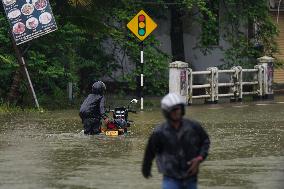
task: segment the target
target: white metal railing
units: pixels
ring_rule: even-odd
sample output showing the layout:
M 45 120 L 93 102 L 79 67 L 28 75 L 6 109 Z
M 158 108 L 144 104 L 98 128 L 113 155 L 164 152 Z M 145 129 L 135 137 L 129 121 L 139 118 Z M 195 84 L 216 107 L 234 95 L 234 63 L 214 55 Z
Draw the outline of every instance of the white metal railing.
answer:
M 219 97 L 230 97 L 234 100 L 242 100 L 244 95 L 250 95 L 265 96 L 267 93 L 267 69 L 262 65 L 257 65 L 252 69 L 244 69 L 240 66 L 235 66 L 228 70 L 220 70 L 216 67 L 210 67 L 205 71 L 192 71 L 192 69 L 188 68 L 189 73 L 188 76 L 188 101 L 190 105 L 193 99 L 205 99 L 210 102 L 218 102 Z M 193 84 L 194 76 L 198 75 L 205 75 L 207 83 L 195 85 Z M 219 83 L 219 74 L 230 74 L 230 81 L 226 83 Z M 205 94 L 199 95 L 193 95 L 193 89 L 205 89 Z M 229 87 L 230 89 L 228 93 L 223 94 L 219 94 L 219 87 Z M 244 81 L 243 77 L 244 73 L 252 74 L 252 81 Z M 252 86 L 253 91 L 246 92 L 242 91 L 244 86 Z

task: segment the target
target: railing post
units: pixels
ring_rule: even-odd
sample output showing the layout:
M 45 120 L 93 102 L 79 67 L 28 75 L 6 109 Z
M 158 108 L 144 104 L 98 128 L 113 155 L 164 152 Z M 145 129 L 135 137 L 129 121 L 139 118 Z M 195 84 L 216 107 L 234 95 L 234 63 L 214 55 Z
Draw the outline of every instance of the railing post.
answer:
M 237 66 L 238 70 L 238 87 L 239 85 L 238 90 L 238 94 L 239 92 L 238 99 L 239 97 L 238 101 L 242 101 L 243 97 L 243 73 L 242 68 L 241 66 Z
M 257 65 L 253 67 L 256 69 L 258 69 L 258 71 L 256 75 L 255 74 L 255 79 L 257 79 L 258 83 L 257 87 L 256 85 L 255 88 L 254 90 L 257 91 L 257 97 L 259 98 L 263 96 L 264 96 L 263 85 L 264 85 L 263 81 L 264 77 L 263 71 L 264 73 L 264 69 L 262 65 Z
M 210 81 L 210 97 L 211 95 L 210 99 L 211 97 L 210 101 L 213 102 L 214 102 L 215 97 L 214 82 L 214 68 L 209 68 L 209 71 L 211 71 L 210 77 L 211 75 L 211 77 L 209 81 Z
M 234 84 L 231 88 L 230 91 L 231 89 L 231 91 L 234 95 L 234 97 L 231 97 L 230 101 L 232 102 L 236 102 L 239 95 L 239 83 L 240 85 L 239 81 L 240 77 L 239 79 L 239 71 L 238 67 L 235 66 L 230 69 L 234 70 L 234 72 L 231 76 L 231 83 L 235 83 Z
M 218 77 L 216 80 L 216 73 L 218 69 L 215 67 L 210 67 L 206 69 L 211 72 L 210 76 L 209 74 L 207 80 L 208 81 L 210 85 L 210 89 L 209 92 L 207 91 L 208 92 L 210 96 L 210 100 L 207 100 L 204 102 L 209 103 L 216 103 L 216 95 L 218 95 L 218 92 L 216 92 L 216 88 L 218 85 L 216 84 L 218 80 Z
M 261 65 L 263 69 L 263 93 L 262 97 L 264 98 L 265 96 L 268 92 L 268 86 L 267 83 L 268 85 L 267 80 L 268 80 L 267 77 L 267 67 L 265 65 Z
M 218 103 L 219 97 L 219 74 L 218 69 L 219 68 L 215 67 L 215 100 L 214 98 L 215 103 Z
M 193 72 L 191 68 L 188 68 L 188 104 L 192 104 L 193 89 L 192 87 L 193 85 L 193 76 L 192 72 Z

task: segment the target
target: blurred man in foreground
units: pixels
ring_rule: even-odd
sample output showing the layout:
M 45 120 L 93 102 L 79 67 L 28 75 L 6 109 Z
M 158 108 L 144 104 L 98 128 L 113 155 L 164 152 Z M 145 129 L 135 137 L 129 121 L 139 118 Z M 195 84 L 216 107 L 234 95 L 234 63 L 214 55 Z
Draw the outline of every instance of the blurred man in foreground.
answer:
M 210 141 L 206 132 L 198 122 L 188 119 L 183 118 L 185 111 L 185 103 L 181 96 L 174 93 L 170 93 L 163 98 L 161 102 L 161 107 L 166 120 L 167 121 L 155 128 L 149 139 L 145 152 L 142 169 L 143 176 L 148 179 L 151 175 L 151 168 L 153 159 L 156 157 L 157 165 L 159 170 L 163 175 L 162 189 L 197 189 L 197 177 L 200 163 L 204 161 L 207 156 L 210 145 Z

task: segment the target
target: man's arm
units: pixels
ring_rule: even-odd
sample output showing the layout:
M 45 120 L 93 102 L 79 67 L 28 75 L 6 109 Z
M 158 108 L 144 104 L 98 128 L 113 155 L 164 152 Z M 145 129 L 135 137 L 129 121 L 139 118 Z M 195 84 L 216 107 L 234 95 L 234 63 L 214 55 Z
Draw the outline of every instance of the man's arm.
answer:
M 108 121 L 108 117 L 105 111 L 105 99 L 103 96 L 100 101 L 100 113 L 101 117 L 105 120 L 106 124 Z
M 189 176 L 196 175 L 198 172 L 199 168 L 199 164 L 203 161 L 205 160 L 208 155 L 208 153 L 210 145 L 210 140 L 208 135 L 201 125 L 199 123 L 195 123 L 194 126 L 196 130 L 198 135 L 199 135 L 201 141 L 200 144 L 200 148 L 199 155 L 190 161 L 188 162 L 189 168 L 187 172 L 188 172 Z
M 207 133 L 204 129 L 199 123 L 196 128 L 197 128 L 197 131 L 201 141 L 200 146 L 200 157 L 199 157 L 201 161 L 202 161 L 207 158 L 209 149 L 210 147 L 210 141 L 209 137 Z
M 148 143 L 146 147 L 143 162 L 142 169 L 142 173 L 145 178 L 149 178 L 151 176 L 151 172 L 152 162 L 155 157 L 157 150 L 157 133 L 153 132 L 148 141 Z

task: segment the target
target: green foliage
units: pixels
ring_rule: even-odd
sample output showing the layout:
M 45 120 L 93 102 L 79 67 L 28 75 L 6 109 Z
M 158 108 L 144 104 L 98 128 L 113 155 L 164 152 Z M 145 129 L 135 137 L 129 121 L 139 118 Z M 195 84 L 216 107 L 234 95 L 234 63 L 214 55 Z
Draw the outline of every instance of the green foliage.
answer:
M 16 59 L 12 53 L 11 54 L 12 45 L 8 35 L 8 30 L 9 26 L 8 22 L 7 22 L 4 14 L 0 12 L 0 79 L 0 98 L 6 96 L 7 92 L 8 94 L 9 89 L 8 89 L 12 81 L 12 77 L 11 76 L 18 67 L 16 63 Z
M 141 43 L 128 30 L 125 26 L 133 17 L 139 10 L 143 9 L 143 4 L 138 3 L 132 0 L 125 0 L 118 3 L 118 6 L 114 6 L 111 13 L 112 19 L 110 22 L 107 22 L 108 28 L 108 37 L 112 40 L 114 47 L 111 56 L 115 58 L 116 61 L 121 61 L 121 64 L 126 58 L 138 69 L 133 69 L 130 73 L 126 73 L 122 72 L 122 76 L 120 78 L 116 78 L 118 81 L 123 82 L 127 81 L 129 89 L 134 91 L 136 87 L 136 76 L 140 75 L 141 71 L 140 64 L 140 57 Z M 159 43 L 152 35 L 148 39 L 143 42 L 145 63 L 144 72 L 146 85 L 145 89 L 145 93 L 151 95 L 156 95 L 163 94 L 167 91 L 168 79 L 168 67 L 169 57 L 158 49 Z M 122 54 L 125 59 L 119 60 L 119 57 L 116 56 L 118 51 L 120 56 Z M 119 69 L 124 69 L 123 64 Z
M 275 40 L 275 36 L 277 35 L 278 31 L 270 16 L 267 4 L 267 0 L 249 0 L 245 1 L 231 0 L 214 0 L 210 1 L 206 0 L 181 0 L 177 1 L 171 1 L 169 2 L 183 3 L 178 7 L 188 13 L 194 12 L 197 8 L 201 16 L 196 18 L 202 26 L 202 33 L 197 46 L 201 49 L 204 54 L 211 52 L 212 48 L 218 45 L 219 35 L 224 40 L 230 44 L 230 48 L 224 49 L 225 58 L 223 67 L 230 67 L 234 65 L 241 65 L 245 67 L 250 67 L 256 63 L 256 58 L 264 55 L 273 56 L 273 53 L 277 52 L 277 46 Z M 246 31 L 247 27 L 257 28 L 252 34 L 248 35 Z M 222 9 L 221 16 L 218 17 L 220 6 Z
M 22 52 L 28 49 L 24 55 L 33 83 L 41 104 L 48 104 L 53 99 L 53 103 L 60 104 L 64 104 L 67 100 L 67 95 L 66 90 L 68 82 L 74 82 L 83 96 L 88 91 L 91 83 L 103 77 L 108 77 L 117 82 L 127 82 L 130 90 L 134 90 L 136 86 L 135 76 L 140 72 L 133 65 L 130 71 L 125 66 L 124 62 L 128 60 L 135 65 L 140 62 L 140 52 L 139 43 L 126 28 L 126 24 L 137 12 L 142 7 L 134 1 L 128 0 L 115 1 L 89 0 L 70 1 L 66 0 L 57 0 L 52 3 L 59 30 L 20 46 Z M 154 38 L 150 38 L 148 42 L 144 44 L 147 58 L 147 63 L 145 67 L 147 82 L 149 84 L 146 89 L 148 94 L 157 94 L 166 89 L 167 83 L 167 56 L 158 50 L 158 43 Z M 0 97 L 6 98 L 15 72 L 19 67 L 17 63 L 8 33 L 9 25 L 3 11 L 0 13 L 0 77 L 3 78 L 0 83 Z M 18 89 L 21 95 L 19 98 L 21 103 L 26 100 L 26 96 L 29 96 L 27 82 L 22 82 Z M 117 78 L 113 76 L 113 72 L 122 70 L 122 76 Z M 120 57 L 121 53 L 125 56 Z M 108 46 L 105 44 L 112 44 Z
M 0 106 L 0 115 L 5 113 L 6 115 L 6 113 L 15 112 L 20 112 L 21 110 L 19 107 L 13 106 L 6 103 L 5 105 L 5 103 L 1 103 Z
M 67 94 L 66 90 L 68 82 L 73 82 L 78 87 L 79 95 L 83 95 L 89 90 L 91 82 L 103 78 L 110 78 L 116 82 L 127 83 L 128 88 L 134 91 L 136 87 L 136 76 L 140 74 L 140 43 L 126 28 L 127 22 L 142 8 L 152 16 L 165 18 L 165 9 L 176 8 L 185 15 L 198 11 L 200 16 L 197 20 L 202 26 L 202 33 L 197 46 L 207 53 L 212 49 L 212 44 L 218 44 L 219 33 L 232 47 L 225 49 L 225 66 L 241 65 L 248 66 L 254 63 L 255 58 L 265 54 L 270 55 L 277 50 L 273 38 L 277 34 L 277 30 L 270 18 L 267 9 L 266 0 L 250 0 L 246 1 L 226 0 L 216 0 L 212 1 L 204 0 L 160 0 L 156 1 L 116 0 L 54 0 L 52 4 L 59 30 L 20 46 L 22 53 L 28 48 L 24 55 L 35 89 L 38 94 L 40 102 L 49 103 L 51 98 L 57 104 L 65 104 L 67 100 Z M 159 51 L 159 44 L 153 35 L 144 41 L 145 61 L 144 68 L 146 87 L 146 94 L 157 95 L 165 93 L 168 87 L 168 64 L 170 57 Z M 0 97 L 5 99 L 9 91 L 14 73 L 19 67 L 16 60 L 8 32 L 9 25 L 2 9 L 0 16 Z M 252 22 L 256 23 L 258 29 L 254 37 L 251 41 L 242 29 L 248 26 Z M 21 95 L 18 99 L 24 99 L 28 94 L 27 82 L 22 82 L 19 90 Z M 224 19 L 218 19 L 218 4 L 224 7 Z M 115 72 L 121 73 L 120 77 L 113 76 Z M 219 32 L 219 27 L 225 29 L 223 33 Z M 255 44 L 264 47 L 257 49 Z M 131 66 L 126 66 L 126 62 L 130 62 Z
M 0 116 L 3 115 L 19 113 L 25 112 L 26 113 L 42 113 L 46 111 L 42 108 L 36 109 L 38 108 L 21 108 L 20 106 L 16 106 L 12 104 L 7 103 L 2 100 L 0 100 Z
M 276 51 L 276 44 L 274 39 L 277 34 L 277 28 L 270 18 L 266 0 L 243 1 L 227 0 L 221 0 L 221 6 L 223 6 L 225 11 L 223 16 L 221 20 L 221 24 L 224 31 L 222 37 L 232 46 L 225 50 L 225 66 L 230 67 L 234 65 L 240 65 L 246 67 L 250 67 L 256 63 L 256 58 L 266 55 L 272 56 Z M 249 27 L 253 28 L 256 27 L 257 29 L 248 35 L 245 29 Z

